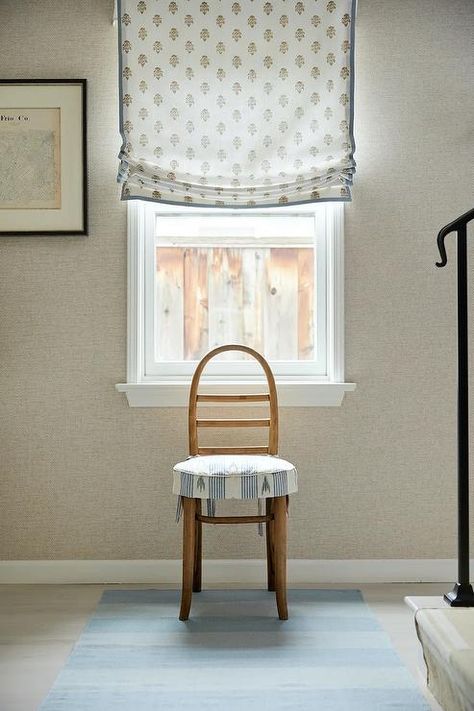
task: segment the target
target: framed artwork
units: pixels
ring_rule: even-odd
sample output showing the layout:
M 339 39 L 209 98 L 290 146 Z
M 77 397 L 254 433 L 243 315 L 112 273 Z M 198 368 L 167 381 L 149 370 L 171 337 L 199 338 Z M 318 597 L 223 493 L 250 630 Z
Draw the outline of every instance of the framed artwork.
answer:
M 70 80 L 0 80 L 0 235 L 25 234 L 55 234 L 60 235 L 87 234 L 87 165 L 86 142 L 86 79 Z

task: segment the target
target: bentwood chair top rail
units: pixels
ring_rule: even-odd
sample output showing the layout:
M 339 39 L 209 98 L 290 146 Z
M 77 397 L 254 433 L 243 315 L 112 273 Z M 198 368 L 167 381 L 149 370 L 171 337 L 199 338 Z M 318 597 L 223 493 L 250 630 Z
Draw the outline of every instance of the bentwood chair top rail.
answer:
M 243 345 L 229 344 L 212 349 L 199 363 L 194 374 L 191 385 L 189 401 L 189 455 L 220 454 L 278 454 L 278 404 L 276 387 L 273 374 L 265 358 L 252 348 Z M 268 393 L 247 394 L 199 394 L 198 390 L 202 374 L 205 367 L 210 360 L 222 352 L 237 351 L 246 353 L 256 359 L 262 368 L 266 377 L 268 388 Z M 200 447 L 198 437 L 198 429 L 203 428 L 268 428 L 268 444 L 264 446 L 234 447 Z M 211 402 L 233 402 L 238 403 L 269 402 L 270 416 L 265 418 L 231 419 L 214 419 L 198 418 L 197 413 L 198 403 L 208 403 Z

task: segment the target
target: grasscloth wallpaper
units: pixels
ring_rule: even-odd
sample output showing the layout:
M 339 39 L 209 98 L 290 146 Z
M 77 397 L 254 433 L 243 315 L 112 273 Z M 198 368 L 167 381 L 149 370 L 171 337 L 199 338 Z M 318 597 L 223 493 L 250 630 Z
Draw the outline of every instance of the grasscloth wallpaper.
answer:
M 299 467 L 301 492 L 293 500 L 290 524 L 290 556 L 306 558 L 416 558 L 452 557 L 455 553 L 455 299 L 454 262 L 441 272 L 433 268 L 436 255 L 434 237 L 440 226 L 472 206 L 473 93 L 472 88 L 472 32 L 474 5 L 468 0 L 403 0 L 360 0 L 357 24 L 356 138 L 358 171 L 351 204 L 346 210 L 346 379 L 359 383 L 356 393 L 347 396 L 341 408 L 282 409 L 281 452 Z M 0 72 L 3 78 L 88 78 L 89 84 L 90 237 L 1 237 L 0 242 L 0 376 L 1 440 L 0 557 L 5 559 L 76 558 L 178 558 L 181 534 L 174 522 L 175 500 L 171 493 L 171 467 L 186 451 L 185 409 L 131 409 L 113 385 L 126 379 L 126 211 L 115 182 L 118 154 L 116 41 L 109 0 L 3 1 L 0 6 Z M 207 529 L 205 552 L 208 557 L 261 557 L 264 546 L 252 528 L 237 531 Z

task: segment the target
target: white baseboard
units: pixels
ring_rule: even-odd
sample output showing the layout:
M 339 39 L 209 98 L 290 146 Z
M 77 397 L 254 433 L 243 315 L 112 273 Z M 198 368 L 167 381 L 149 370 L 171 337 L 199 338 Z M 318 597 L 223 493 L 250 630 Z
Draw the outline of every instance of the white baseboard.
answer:
M 176 560 L 0 560 L 0 584 L 40 584 L 141 583 L 179 585 L 181 578 L 181 561 Z M 391 559 L 329 560 L 289 559 L 288 564 L 288 584 L 293 587 L 299 584 L 340 583 L 449 582 L 456 581 L 456 561 L 449 559 Z M 260 586 L 265 583 L 266 565 L 264 560 L 227 560 L 204 560 L 203 579 L 210 584 L 241 583 L 245 586 L 252 585 Z

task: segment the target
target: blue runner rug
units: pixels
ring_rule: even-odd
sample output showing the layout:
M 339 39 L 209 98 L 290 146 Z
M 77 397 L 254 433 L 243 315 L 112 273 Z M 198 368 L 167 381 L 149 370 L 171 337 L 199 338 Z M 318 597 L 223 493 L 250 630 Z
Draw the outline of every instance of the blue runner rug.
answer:
M 202 709 L 208 711 L 294 710 L 365 711 L 427 711 L 429 707 L 358 590 L 289 590 L 289 621 L 280 621 L 276 616 L 274 594 L 261 590 L 205 591 L 193 595 L 192 618 L 186 623 L 178 621 L 179 592 L 159 590 L 117 590 L 106 591 L 42 706 L 40 711 L 185 711 Z

